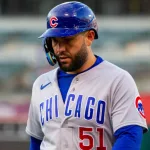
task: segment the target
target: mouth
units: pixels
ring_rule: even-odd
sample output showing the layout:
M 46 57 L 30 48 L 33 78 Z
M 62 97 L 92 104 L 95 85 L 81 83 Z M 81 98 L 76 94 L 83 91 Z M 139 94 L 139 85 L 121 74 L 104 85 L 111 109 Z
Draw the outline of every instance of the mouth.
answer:
M 59 57 L 59 59 L 65 59 L 70 58 L 68 57 L 64 56 L 66 57 L 62 56 L 64 57 Z
M 63 57 L 59 57 L 59 61 L 61 62 L 65 62 L 69 60 L 71 58 L 64 56 Z

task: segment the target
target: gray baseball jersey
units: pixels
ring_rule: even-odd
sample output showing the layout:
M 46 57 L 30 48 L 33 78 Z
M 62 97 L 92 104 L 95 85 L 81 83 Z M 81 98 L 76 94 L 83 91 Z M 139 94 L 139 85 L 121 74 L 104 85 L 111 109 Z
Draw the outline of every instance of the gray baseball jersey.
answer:
M 138 125 L 143 127 L 143 129 L 147 129 L 147 126 L 144 113 L 141 99 L 135 83 L 133 79 L 129 73 L 122 69 L 112 64 L 107 61 L 103 61 L 102 63 L 89 70 L 78 75 L 74 78 L 72 82 L 68 91 L 66 99 L 64 104 L 58 85 L 57 78 L 57 74 L 58 68 L 55 69 L 38 77 L 33 86 L 32 96 L 27 124 L 26 131 L 29 135 L 41 140 L 42 140 L 40 148 L 42 150 L 111 150 L 113 145 L 114 141 L 113 133 L 118 129 L 124 126 L 131 125 Z

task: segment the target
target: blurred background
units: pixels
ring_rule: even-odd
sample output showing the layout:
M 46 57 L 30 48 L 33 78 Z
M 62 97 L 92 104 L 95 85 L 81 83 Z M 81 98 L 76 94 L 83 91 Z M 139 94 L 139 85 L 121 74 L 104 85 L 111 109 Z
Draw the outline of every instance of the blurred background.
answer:
M 46 15 L 53 6 L 66 1 L 60 0 L 22 0 L 24 1 L 16 0 L 0 0 L 0 150 L 27 150 L 29 146 L 29 138 L 25 132 L 25 128 L 27 119 L 28 111 L 31 95 L 32 84 L 39 75 L 52 69 L 53 69 L 47 62 L 42 46 L 42 42 L 37 37 L 46 30 Z M 91 7 L 96 14 L 99 27 L 99 39 L 94 41 L 93 48 L 94 52 L 104 58 L 130 72 L 135 80 L 142 98 L 148 125 L 150 126 L 150 108 L 149 110 L 150 102 L 150 0 L 80 0 Z M 146 133 L 144 136 L 142 146 L 142 150 L 150 150 L 150 133 Z

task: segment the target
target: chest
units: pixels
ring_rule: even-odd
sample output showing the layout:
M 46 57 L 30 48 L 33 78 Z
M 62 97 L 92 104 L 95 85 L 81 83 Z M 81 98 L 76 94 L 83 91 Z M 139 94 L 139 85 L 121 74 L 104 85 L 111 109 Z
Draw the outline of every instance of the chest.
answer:
M 44 126 L 48 124 L 52 126 L 56 124 L 62 125 L 62 126 L 67 124 L 63 122 L 67 122 L 68 127 L 69 126 L 79 126 L 83 125 L 86 126 L 86 124 L 91 124 L 91 126 L 93 126 L 98 125 L 96 126 L 102 125 L 105 123 L 105 119 L 108 114 L 107 109 L 107 108 L 109 104 L 109 96 L 108 91 L 110 90 L 107 90 L 100 86 L 98 86 L 92 83 L 87 83 L 85 84 L 81 84 L 77 86 L 76 84 L 72 84 L 69 89 L 64 103 L 60 92 L 60 91 L 57 87 L 57 86 L 45 89 L 45 91 L 42 91 L 40 95 L 40 103 L 38 104 L 39 112 L 39 119 L 42 126 Z

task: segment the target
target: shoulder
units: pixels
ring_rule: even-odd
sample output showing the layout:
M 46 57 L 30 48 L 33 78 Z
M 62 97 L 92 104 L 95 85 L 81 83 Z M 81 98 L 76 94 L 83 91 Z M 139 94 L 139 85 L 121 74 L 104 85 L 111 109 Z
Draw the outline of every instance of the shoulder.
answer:
M 114 79 L 117 78 L 118 80 L 124 78 L 129 78 L 133 79 L 132 78 L 131 74 L 127 71 L 112 63 L 108 61 L 105 60 L 96 67 L 98 68 L 95 68 L 95 71 L 97 71 L 102 75 L 109 78 L 109 79 L 113 79 L 112 78 Z
M 114 64 L 108 61 L 104 60 L 103 63 L 102 63 L 98 66 L 102 66 L 100 67 L 102 68 L 109 72 L 112 71 L 117 73 L 121 73 L 125 71 L 125 70 Z
M 40 84 L 45 84 L 49 82 L 50 82 L 56 78 L 57 78 L 57 74 L 58 68 L 56 68 L 50 71 L 40 75 L 34 82 L 33 84 L 33 88 L 39 87 L 42 85 Z

